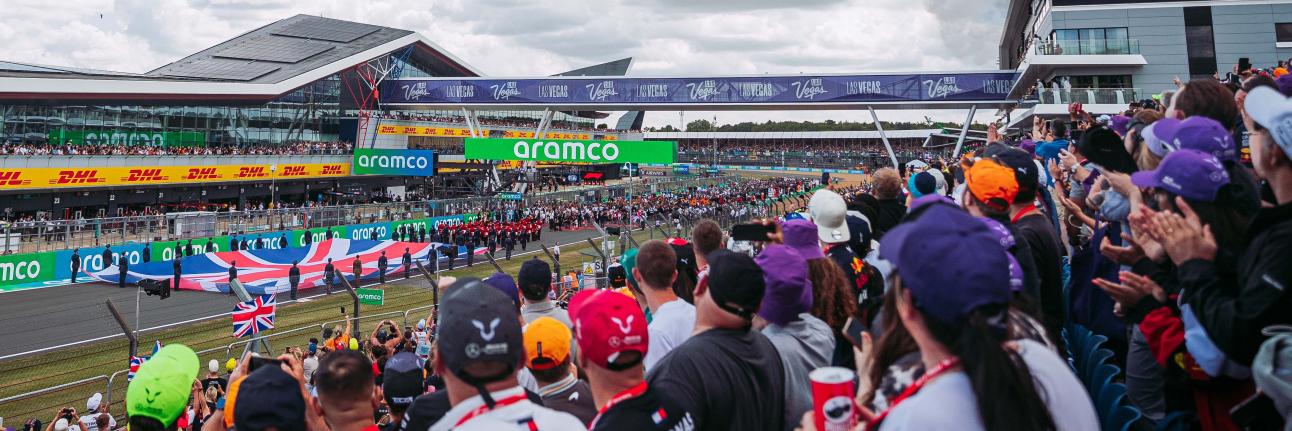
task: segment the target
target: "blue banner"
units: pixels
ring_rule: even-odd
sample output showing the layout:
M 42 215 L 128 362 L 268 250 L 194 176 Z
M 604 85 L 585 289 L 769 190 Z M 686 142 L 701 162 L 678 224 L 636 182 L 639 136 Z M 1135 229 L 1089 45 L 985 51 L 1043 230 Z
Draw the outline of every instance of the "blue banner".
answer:
M 692 78 L 589 78 L 565 77 L 514 79 L 439 79 L 417 78 L 390 80 L 381 85 L 381 103 L 413 104 L 420 103 L 530 104 L 679 104 L 864 102 L 1005 101 L 1014 84 L 1017 75 L 1011 71 L 972 73 L 884 75 L 817 75 Z

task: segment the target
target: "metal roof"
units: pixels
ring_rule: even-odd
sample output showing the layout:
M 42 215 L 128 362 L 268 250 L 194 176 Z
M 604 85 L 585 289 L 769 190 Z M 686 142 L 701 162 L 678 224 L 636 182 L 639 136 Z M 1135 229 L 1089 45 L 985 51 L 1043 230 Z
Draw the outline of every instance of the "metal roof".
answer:
M 804 132 L 643 132 L 644 139 L 676 140 L 685 139 L 721 139 L 725 140 L 740 139 L 881 139 L 879 131 L 806 131 Z M 915 130 L 898 130 L 884 131 L 889 139 L 924 139 L 933 134 L 943 133 L 943 129 L 917 129 Z

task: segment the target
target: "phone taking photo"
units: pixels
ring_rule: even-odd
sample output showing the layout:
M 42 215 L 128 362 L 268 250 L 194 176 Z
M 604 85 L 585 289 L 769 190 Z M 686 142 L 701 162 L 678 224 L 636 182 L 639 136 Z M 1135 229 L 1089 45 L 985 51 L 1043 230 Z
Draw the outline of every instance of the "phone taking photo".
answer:
M 774 231 L 774 226 L 770 225 L 749 223 L 751 224 L 739 224 L 732 227 L 731 234 L 731 238 L 738 241 L 767 241 L 769 236 Z
M 248 368 L 248 373 L 253 372 L 262 366 L 269 365 L 277 366 L 281 365 L 281 361 L 277 359 L 270 358 L 257 356 L 253 356 L 249 359 Z
M 866 329 L 865 325 L 852 317 L 849 317 L 843 329 L 843 336 L 850 341 L 853 345 L 859 349 L 864 349 L 863 344 L 862 334 Z

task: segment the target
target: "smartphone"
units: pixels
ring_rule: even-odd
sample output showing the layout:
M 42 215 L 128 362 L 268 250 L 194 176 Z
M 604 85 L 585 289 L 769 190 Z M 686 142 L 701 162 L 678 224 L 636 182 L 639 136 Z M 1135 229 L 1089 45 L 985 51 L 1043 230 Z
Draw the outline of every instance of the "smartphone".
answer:
M 731 238 L 738 241 L 767 241 L 769 234 L 773 232 L 774 227 L 770 225 L 758 224 L 739 224 L 732 227 L 731 232 Z
M 340 306 L 340 311 L 343 316 L 347 314 L 346 313 L 345 306 Z
M 282 362 L 280 360 L 266 357 L 252 356 L 249 360 L 248 369 L 248 373 L 253 372 L 257 369 L 262 366 L 267 365 L 279 366 Z
M 851 317 L 849 317 L 843 329 L 843 336 L 849 340 L 856 348 L 863 348 L 862 335 L 866 328 L 864 323 Z

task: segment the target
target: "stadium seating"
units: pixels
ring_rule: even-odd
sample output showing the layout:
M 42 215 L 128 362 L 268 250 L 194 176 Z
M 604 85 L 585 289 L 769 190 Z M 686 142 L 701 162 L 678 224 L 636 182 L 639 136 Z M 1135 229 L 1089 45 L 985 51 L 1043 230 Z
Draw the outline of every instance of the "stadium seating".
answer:
M 1067 347 L 1070 364 L 1092 398 L 1103 430 L 1108 431 L 1125 431 L 1142 418 L 1142 413 L 1127 402 L 1125 385 L 1115 381 L 1121 373 L 1121 368 L 1107 362 L 1115 355 L 1112 351 L 1103 347 L 1108 339 L 1077 324 L 1069 324 L 1061 333 Z

